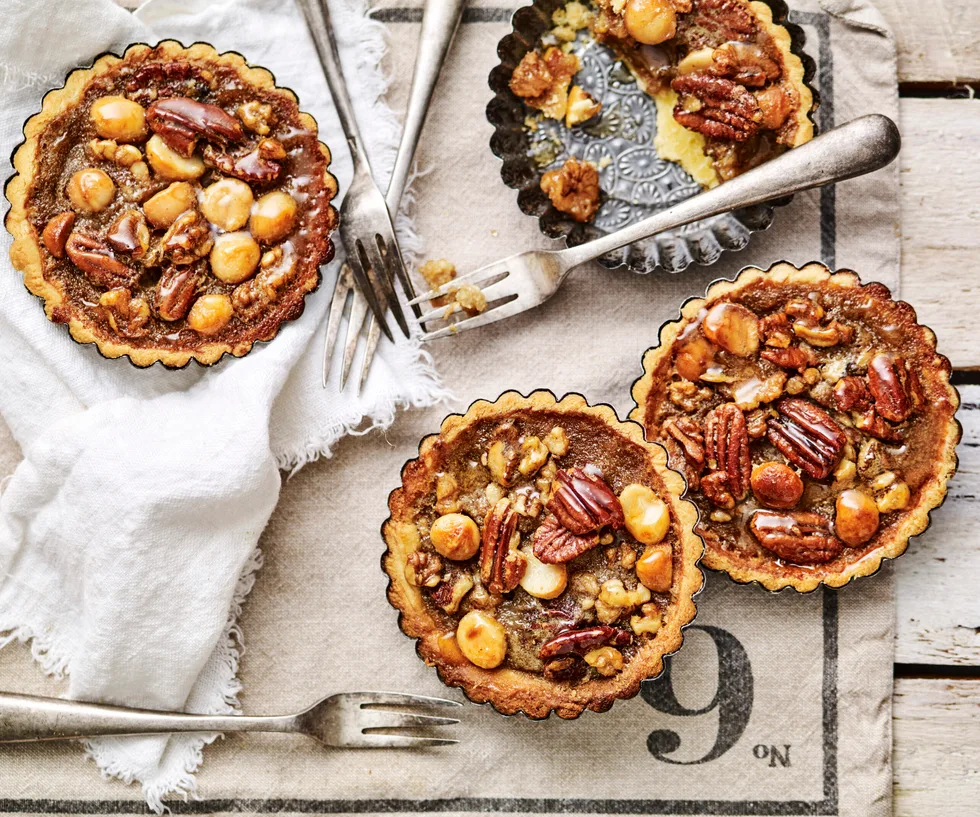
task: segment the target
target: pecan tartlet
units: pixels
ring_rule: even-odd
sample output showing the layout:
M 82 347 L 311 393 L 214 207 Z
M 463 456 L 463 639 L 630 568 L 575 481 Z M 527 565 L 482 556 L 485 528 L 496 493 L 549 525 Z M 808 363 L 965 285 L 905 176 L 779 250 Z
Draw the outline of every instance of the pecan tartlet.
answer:
M 748 267 L 734 282 L 720 281 L 709 288 L 706 298 L 687 301 L 679 319 L 661 328 L 660 345 L 644 354 L 644 374 L 633 386 L 634 418 L 644 425 L 648 438 L 666 445 L 671 465 L 686 474 L 690 497 L 702 511 L 698 529 L 705 542 L 704 564 L 742 582 L 756 581 L 773 591 L 790 585 L 803 593 L 823 583 L 835 587 L 877 571 L 883 559 L 902 555 L 910 538 L 927 528 L 929 512 L 941 503 L 955 467 L 960 428 L 954 416 L 960 400 L 950 381 L 950 361 L 937 353 L 934 333 L 919 324 L 910 305 L 894 301 L 881 283 L 862 285 L 854 272 L 833 272 L 816 263 L 799 269 L 783 262 L 766 271 Z
M 330 234 L 338 219 L 331 202 L 338 189 L 329 169 L 330 151 L 318 141 L 316 121 L 299 110 L 294 93 L 277 87 L 269 71 L 248 65 L 238 53 L 220 53 L 202 42 L 187 48 L 172 40 L 155 46 L 133 45 L 120 58 L 110 54 L 69 75 L 64 87 L 46 94 L 40 112 L 25 123 L 25 140 L 13 157 L 16 174 L 5 191 L 12 205 L 5 224 L 15 239 L 10 254 L 31 292 L 43 299 L 48 319 L 67 324 L 76 341 L 95 344 L 105 357 L 127 356 L 139 367 L 158 362 L 178 368 L 193 359 L 209 365 L 226 353 L 243 356 L 257 340 L 271 340 L 284 322 L 301 315 L 305 296 L 319 284 L 319 266 L 333 256 Z
M 555 27 L 542 38 L 541 50 L 529 51 L 515 68 L 509 86 L 513 93 L 544 116 L 564 120 L 567 127 L 584 124 L 598 115 L 602 105 L 574 81 L 581 66 L 577 57 L 550 43 L 574 39 L 574 30 L 588 26 L 596 39 L 614 50 L 657 106 L 656 148 L 661 158 L 679 163 L 702 187 L 712 187 L 813 138 L 814 128 L 810 116 L 815 107 L 813 93 L 806 82 L 803 61 L 795 51 L 792 36 L 768 3 L 751 0 L 593 0 L 591 8 L 573 0 L 554 13 Z
M 473 702 L 491 702 L 501 713 L 575 718 L 585 709 L 604 712 L 616 699 L 636 695 L 641 681 L 662 671 L 663 657 L 681 646 L 682 628 L 696 615 L 693 597 L 704 581 L 697 563 L 703 547 L 694 532 L 696 508 L 679 497 L 685 487 L 679 474 L 668 469 L 665 449 L 645 441 L 639 425 L 621 422 L 609 406 L 590 406 L 577 394 L 558 400 L 548 391 L 524 396 L 509 391 L 493 403 L 477 401 L 466 414 L 447 417 L 439 434 L 423 439 L 418 456 L 403 468 L 402 487 L 392 493 L 383 533 L 387 548 L 382 565 L 390 579 L 388 599 L 400 612 L 400 628 L 417 642 L 418 653 L 448 685 L 461 687 Z

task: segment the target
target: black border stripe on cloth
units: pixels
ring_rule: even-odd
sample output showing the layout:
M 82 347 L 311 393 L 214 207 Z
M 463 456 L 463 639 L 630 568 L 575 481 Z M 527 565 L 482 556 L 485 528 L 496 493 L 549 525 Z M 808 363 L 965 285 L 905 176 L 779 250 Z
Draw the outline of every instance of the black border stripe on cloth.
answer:
M 378 799 L 238 798 L 166 801 L 167 808 L 174 814 L 250 813 L 367 814 L 465 812 L 469 813 L 703 815 L 779 817 L 806 817 L 810 815 L 838 815 L 839 809 L 838 756 L 838 599 L 835 590 L 822 589 L 823 660 L 822 665 L 823 799 L 815 801 L 798 800 L 780 801 L 515 798 Z M 30 798 L 4 798 L 0 790 L 0 813 L 83 814 L 154 814 L 141 799 L 98 800 Z M 818 33 L 819 47 L 818 73 L 821 104 L 818 113 L 821 132 L 834 127 L 833 65 L 829 16 L 823 13 L 790 12 L 791 22 L 812 27 Z M 834 269 L 836 253 L 836 203 L 833 185 L 820 190 L 820 240 L 823 262 Z M 462 23 L 496 23 L 509 21 L 513 13 L 511 8 L 467 8 Z M 374 18 L 385 23 L 421 23 L 422 9 L 395 7 L 374 11 Z

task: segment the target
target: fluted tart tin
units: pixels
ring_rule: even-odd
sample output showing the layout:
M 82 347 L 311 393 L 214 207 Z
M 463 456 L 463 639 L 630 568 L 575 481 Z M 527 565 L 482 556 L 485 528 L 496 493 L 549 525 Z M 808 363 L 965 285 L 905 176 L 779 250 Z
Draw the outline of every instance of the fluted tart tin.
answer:
M 503 715 L 574 718 L 586 710 L 607 711 L 617 699 L 635 696 L 643 680 L 661 674 L 664 658 L 682 646 L 683 629 L 695 619 L 695 596 L 704 584 L 698 561 L 704 547 L 693 531 L 698 516 L 693 504 L 680 498 L 685 488 L 682 476 L 667 467 L 664 447 L 646 441 L 638 423 L 620 421 L 610 405 L 591 405 L 579 394 L 558 398 L 547 390 L 524 395 L 508 391 L 492 402 L 477 400 L 465 413 L 446 416 L 438 433 L 422 439 L 418 455 L 403 466 L 400 485 L 389 497 L 389 516 L 381 530 L 387 548 L 381 566 L 388 578 L 387 599 L 398 612 L 400 629 L 416 642 L 416 652 L 448 686 L 459 687 L 472 702 L 489 703 Z
M 320 142 L 314 117 L 300 111 L 295 93 L 277 85 L 270 71 L 249 64 L 237 52 L 219 52 L 209 44 L 165 40 L 154 46 L 140 43 L 129 46 L 123 55 L 101 54 L 90 67 L 71 71 L 62 87 L 46 93 L 40 110 L 24 124 L 24 140 L 13 153 L 14 173 L 4 189 L 11 206 L 4 223 L 14 240 L 9 254 L 30 292 L 42 300 L 49 321 L 65 324 L 76 343 L 94 344 L 104 358 L 124 357 L 140 369 L 158 362 L 168 368 L 214 364 L 226 355 L 244 356 L 258 343 L 272 341 L 283 324 L 302 315 L 306 296 L 320 284 L 319 266 L 334 257 L 330 232 L 336 227 L 336 179 L 329 173 L 330 150 Z
M 600 114 L 585 124 L 567 127 L 564 121 L 541 116 L 512 91 L 510 85 L 516 67 L 528 53 L 552 42 L 556 14 L 570 5 L 564 0 L 536 0 L 513 14 L 513 31 L 498 43 L 499 64 L 492 71 L 488 82 L 495 95 L 487 107 L 487 118 L 494 127 L 490 148 L 502 161 L 501 176 L 505 184 L 518 192 L 518 205 L 525 214 L 538 218 L 541 231 L 551 238 L 564 238 L 567 245 L 578 245 L 634 223 L 701 192 L 703 186 L 678 164 L 661 158 L 654 144 L 658 131 L 658 107 L 653 97 L 643 90 L 617 53 L 597 40 L 588 27 L 579 29 L 564 49 L 578 57 L 581 67 L 573 81 L 602 105 Z M 636 243 L 603 256 L 599 262 L 610 269 L 626 264 L 633 272 L 648 273 L 658 268 L 674 274 L 693 264 L 710 265 L 727 252 L 746 248 L 752 233 L 768 229 L 774 219 L 774 206 L 788 203 L 789 198 L 772 204 L 758 205 L 709 218 Z M 583 223 L 556 208 L 541 188 L 543 174 L 559 169 L 570 156 L 593 164 L 598 170 L 601 199 L 593 220 Z M 816 71 L 814 62 L 804 51 L 805 35 L 800 27 L 787 21 L 788 8 L 781 0 L 751 4 L 766 10 L 774 30 L 780 31 L 787 52 L 797 61 L 801 90 L 812 99 L 802 117 L 811 134 L 818 95 L 811 84 Z
M 698 531 L 705 543 L 704 565 L 743 583 L 756 582 L 772 592 L 788 587 L 807 593 L 823 585 L 837 588 L 878 571 L 884 560 L 897 558 L 930 523 L 930 513 L 944 502 L 948 481 L 956 472 L 961 427 L 955 417 L 960 397 L 950 382 L 950 362 L 936 351 L 936 337 L 907 303 L 894 300 L 884 284 L 862 282 L 851 270 L 833 271 L 816 262 L 801 267 L 782 261 L 766 270 L 748 266 L 732 281 L 715 281 L 703 297 L 686 301 L 678 318 L 660 327 L 658 344 L 643 355 L 643 374 L 631 387 L 635 407 L 629 417 L 644 425 L 647 438 L 667 445 L 670 465 L 684 473 L 689 488 L 685 496 L 699 505 Z

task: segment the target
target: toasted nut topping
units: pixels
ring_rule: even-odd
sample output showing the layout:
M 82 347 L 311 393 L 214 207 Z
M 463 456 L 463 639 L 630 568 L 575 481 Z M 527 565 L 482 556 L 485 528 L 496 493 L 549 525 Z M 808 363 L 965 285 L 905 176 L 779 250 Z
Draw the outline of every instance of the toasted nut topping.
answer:
M 618 530 L 624 526 L 623 508 L 618 498 L 603 479 L 580 468 L 574 468 L 568 471 L 559 471 L 556 476 L 556 484 L 547 507 L 557 518 L 561 525 L 573 533 L 580 535 L 599 530 L 607 525 Z
M 204 103 L 185 97 L 173 97 L 156 101 L 150 105 L 146 113 L 146 120 L 151 129 L 165 141 L 168 147 L 185 157 L 189 157 L 193 152 L 197 138 L 202 137 L 214 142 L 238 141 L 244 136 L 239 121 L 215 105 Z
M 643 605 L 642 609 L 644 614 L 642 617 L 635 615 L 630 617 L 630 626 L 634 633 L 638 635 L 647 634 L 656 634 L 662 626 L 662 616 L 653 604 L 648 605 Z
M 145 111 L 139 104 L 121 96 L 107 96 L 96 99 L 90 110 L 90 118 L 98 135 L 104 138 L 125 142 L 140 141 L 146 134 Z
M 627 631 L 604 625 L 600 625 L 592 627 L 565 631 L 545 642 L 539 650 L 539 656 L 543 661 L 560 656 L 572 654 L 583 655 L 603 645 L 626 646 L 632 642 L 632 635 Z
M 112 248 L 104 240 L 76 231 L 69 236 L 65 246 L 65 252 L 73 264 L 77 267 L 96 285 L 107 289 L 121 287 L 130 287 L 135 277 L 135 271 L 116 257 Z
M 196 206 L 197 200 L 195 189 L 192 185 L 186 182 L 175 182 L 154 195 L 143 204 L 143 211 L 150 222 L 154 227 L 161 229 L 168 228 L 181 215 Z
M 699 380 L 712 364 L 715 348 L 704 338 L 696 337 L 683 345 L 676 354 L 674 363 L 678 373 L 687 380 L 693 382 Z
M 877 506 L 880 513 L 887 513 L 906 508 L 911 498 L 910 489 L 906 483 L 896 483 L 886 490 L 886 492 L 877 499 Z
M 875 535 L 879 525 L 879 511 L 873 498 L 860 490 L 851 489 L 843 491 L 836 499 L 835 529 L 837 536 L 849 545 L 856 546 L 866 543 Z
M 249 224 L 249 228 L 253 236 L 261 243 L 270 244 L 277 242 L 288 236 L 295 226 L 297 203 L 289 194 L 282 191 L 274 191 L 259 198 L 252 208 Z
M 674 37 L 676 32 L 676 13 L 670 0 L 627 0 L 624 11 L 624 22 L 629 35 L 639 42 L 650 45 L 657 45 Z
M 583 123 L 595 117 L 601 109 L 601 103 L 594 98 L 580 86 L 576 85 L 570 89 L 565 120 L 566 127 L 570 128 Z
M 656 544 L 648 545 L 635 565 L 636 574 L 642 585 L 652 591 L 665 594 L 671 590 L 673 577 L 672 550 L 668 544 Z
M 220 331 L 231 319 L 233 315 L 233 307 L 229 297 L 222 294 L 206 294 L 197 299 L 192 306 L 187 316 L 187 322 L 190 327 L 201 334 L 210 335 Z
M 65 191 L 75 210 L 85 213 L 95 213 L 100 212 L 108 206 L 114 198 L 116 190 L 114 182 L 107 174 L 100 170 L 93 168 L 85 168 L 74 173 L 68 183 Z
M 406 579 L 411 586 L 434 588 L 440 583 L 443 566 L 442 560 L 436 554 L 417 550 L 409 554 L 406 562 L 405 573 Z
M 723 302 L 715 305 L 709 310 L 703 321 L 702 326 L 705 336 L 726 351 L 740 357 L 745 357 L 755 354 L 759 347 L 759 324 L 757 316 L 749 309 L 739 304 Z
M 186 316 L 196 296 L 200 277 L 197 269 L 192 266 L 182 266 L 172 265 L 163 271 L 157 286 L 156 309 L 161 319 L 168 321 L 180 320 Z
M 529 595 L 543 599 L 552 599 L 558 597 L 565 590 L 568 578 L 566 566 L 562 564 L 550 564 L 539 561 L 530 549 L 524 548 L 522 553 L 527 563 L 526 569 L 520 580 L 520 585 Z
M 440 555 L 453 560 L 465 560 L 473 557 L 480 548 L 481 536 L 478 526 L 470 517 L 459 513 L 450 513 L 440 517 L 433 522 L 429 535 L 433 546 Z
M 210 261 L 212 272 L 218 279 L 227 283 L 237 284 L 247 279 L 256 271 L 261 255 L 260 247 L 248 232 L 240 231 L 218 235 L 215 239 L 210 255 Z
M 750 521 L 750 530 L 761 545 L 787 561 L 798 564 L 819 564 L 835 558 L 842 551 L 842 542 L 833 535 L 830 521 L 819 514 L 811 512 L 758 510 Z
M 134 258 L 141 258 L 146 252 L 149 245 L 149 232 L 143 212 L 136 210 L 126 210 L 121 213 L 109 227 L 106 237 L 107 242 L 118 252 L 130 255 Z
M 614 675 L 623 669 L 624 663 L 624 659 L 621 653 L 613 647 L 604 646 L 585 654 L 584 659 L 590 666 L 594 667 L 599 674 L 608 677 Z
M 45 227 L 42 233 L 42 240 L 47 250 L 56 258 L 63 258 L 65 254 L 65 246 L 77 216 L 71 211 L 66 211 L 52 218 Z
M 506 657 L 507 649 L 506 634 L 502 625 L 488 613 L 473 609 L 461 618 L 457 627 L 457 642 L 461 652 L 470 662 L 484 669 L 492 669 L 500 665 Z
M 640 543 L 650 545 L 661 542 L 669 529 L 670 521 L 670 514 L 666 504 L 649 487 L 638 484 L 632 484 L 625 487 L 619 497 L 623 509 L 625 526 L 631 535 Z
M 210 185 L 204 190 L 200 204 L 202 212 L 209 222 L 228 232 L 239 230 L 248 223 L 254 201 L 252 190 L 246 183 L 236 179 L 222 179 Z
M 799 501 L 802 496 L 804 487 L 802 480 L 796 472 L 787 465 L 779 462 L 766 462 L 755 466 L 752 470 L 751 479 L 751 486 L 754 494 L 759 501 L 768 507 L 778 509 L 788 509 L 794 507 Z
M 840 460 L 846 436 L 834 419 L 822 409 L 810 402 L 797 398 L 785 398 L 777 404 L 778 417 L 770 418 L 768 425 L 769 440 L 784 456 L 814 479 L 822 480 L 827 478 Z
M 254 100 L 240 105 L 236 112 L 245 127 L 261 136 L 267 136 L 271 131 L 270 125 L 272 118 L 272 106 Z
M 516 587 L 526 568 L 526 562 L 522 554 L 516 551 L 520 538 L 517 528 L 518 514 L 509 499 L 504 498 L 497 502 L 488 512 L 484 522 L 480 558 L 480 569 L 482 582 L 492 594 L 509 593 Z
M 170 148 L 158 134 L 154 134 L 147 142 L 145 146 L 146 155 L 150 165 L 158 176 L 166 180 L 191 180 L 199 178 L 205 171 L 205 165 L 201 158 L 195 155 L 186 158 Z
M 134 338 L 142 336 L 146 333 L 146 324 L 150 316 L 149 306 L 142 298 L 133 298 L 129 288 L 115 288 L 100 295 L 99 304 L 103 309 L 113 330 L 125 337 Z
M 543 441 L 550 453 L 556 457 L 564 456 L 567 452 L 569 443 L 567 435 L 564 429 L 560 426 L 554 426 L 551 430 L 545 437 Z

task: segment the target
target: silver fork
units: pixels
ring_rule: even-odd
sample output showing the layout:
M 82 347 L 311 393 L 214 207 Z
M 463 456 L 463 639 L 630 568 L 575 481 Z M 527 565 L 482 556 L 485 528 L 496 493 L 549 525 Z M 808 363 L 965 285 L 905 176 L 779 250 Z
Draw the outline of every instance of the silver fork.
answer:
M 340 237 L 347 253 L 347 261 L 354 279 L 387 337 L 393 337 L 385 319 L 385 309 L 377 298 L 380 293 L 406 337 L 410 334 L 405 316 L 394 290 L 394 277 L 407 279 L 390 216 L 384 198 L 374 180 L 342 72 L 339 56 L 331 25 L 327 0 L 299 0 L 312 37 L 352 155 L 354 173 L 340 210 Z
M 488 308 L 483 313 L 422 334 L 424 340 L 432 340 L 495 322 L 539 305 L 552 296 L 572 269 L 628 244 L 701 219 L 869 173 L 886 166 L 896 157 L 900 149 L 901 139 L 897 126 L 885 116 L 873 114 L 856 119 L 731 180 L 632 225 L 587 243 L 560 250 L 527 251 L 488 265 L 414 299 L 412 305 L 438 297 L 466 282 L 480 287 L 488 301 Z M 422 324 L 446 318 L 458 311 L 457 304 L 425 312 L 419 319 Z
M 278 732 L 303 734 L 327 746 L 341 748 L 410 748 L 454 744 L 456 740 L 417 734 L 418 729 L 456 724 L 458 719 L 425 713 L 440 707 L 456 707 L 461 705 L 449 700 L 396 693 L 353 692 L 333 695 L 296 714 L 280 716 L 225 716 L 195 715 L 118 707 L 0 692 L 0 743 L 48 741 L 112 735 L 116 736 L 189 732 Z
M 392 218 L 397 214 L 435 85 L 461 19 L 466 0 L 426 0 L 414 71 L 405 118 L 404 127 L 386 197 L 386 203 Z M 325 341 L 322 380 L 325 388 L 339 329 L 341 316 L 350 291 L 354 291 L 343 357 L 340 384 L 341 391 L 345 387 L 363 324 L 367 318 L 367 339 L 356 393 L 362 391 L 379 342 L 381 326 L 373 314 L 368 314 L 364 299 L 353 285 L 353 274 L 348 270 L 341 273 L 334 291 Z M 408 274 L 401 281 L 409 298 L 415 298 L 415 291 Z M 416 305 L 413 309 L 417 318 L 422 312 Z

